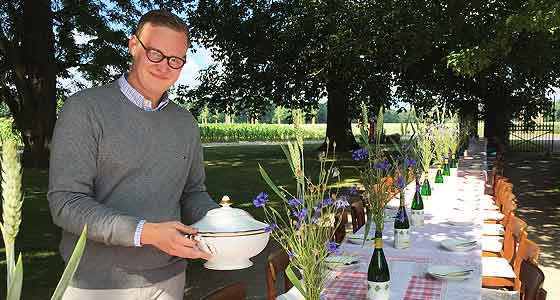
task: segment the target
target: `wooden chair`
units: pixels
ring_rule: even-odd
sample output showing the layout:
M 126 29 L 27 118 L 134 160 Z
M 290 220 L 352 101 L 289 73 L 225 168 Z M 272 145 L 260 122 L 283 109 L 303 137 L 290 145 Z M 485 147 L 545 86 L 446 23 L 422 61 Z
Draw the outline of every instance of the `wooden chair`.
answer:
M 546 291 L 542 287 L 544 282 L 545 276 L 542 270 L 537 265 L 532 262 L 528 261 L 522 261 L 520 268 L 520 276 L 521 286 L 520 288 L 521 300 L 546 300 Z
M 265 270 L 267 286 L 267 292 L 268 300 L 275 300 L 276 296 L 276 284 L 279 279 L 279 274 L 284 273 L 284 289 L 283 293 L 287 292 L 293 285 L 287 277 L 284 272 L 290 262 L 287 254 L 283 249 L 279 249 L 269 255 L 265 266 Z
M 351 205 L 351 211 L 352 223 L 353 233 L 354 233 L 365 224 L 365 216 L 364 205 L 362 201 L 361 200 L 359 201 L 353 202 Z
M 482 281 L 483 287 L 498 288 L 511 288 L 516 291 L 519 291 L 521 286 L 520 273 L 521 265 L 523 261 L 528 261 L 538 265 L 538 258 L 540 253 L 540 249 L 538 245 L 532 241 L 527 238 L 527 233 L 523 232 L 521 236 L 521 240 L 513 261 L 513 271 L 516 277 L 515 279 L 498 277 L 483 276 Z
M 495 252 L 483 251 L 483 257 L 503 257 L 511 264 L 513 261 L 517 247 L 524 232 L 526 232 L 527 227 L 527 223 L 514 215 L 512 211 L 507 217 L 508 221 L 505 227 L 505 231 L 503 239 L 503 249 L 499 252 Z
M 335 229 L 334 236 L 334 240 L 336 243 L 340 243 L 344 240 L 346 233 L 346 225 L 348 222 L 348 214 L 346 210 L 347 209 L 340 209 L 337 213 L 335 217 L 335 224 L 337 224 L 337 226 Z
M 507 223 L 507 216 L 509 216 L 511 212 L 514 212 L 517 208 L 517 203 L 516 198 L 514 194 L 510 192 L 506 192 L 501 195 L 496 203 L 499 203 L 500 213 L 503 214 L 503 219 L 500 220 L 497 216 L 492 216 L 488 219 L 483 221 L 487 224 L 501 224 L 505 227 Z
M 207 295 L 200 299 L 203 300 L 246 300 L 246 283 L 242 282 L 236 282 L 215 290 L 211 292 Z

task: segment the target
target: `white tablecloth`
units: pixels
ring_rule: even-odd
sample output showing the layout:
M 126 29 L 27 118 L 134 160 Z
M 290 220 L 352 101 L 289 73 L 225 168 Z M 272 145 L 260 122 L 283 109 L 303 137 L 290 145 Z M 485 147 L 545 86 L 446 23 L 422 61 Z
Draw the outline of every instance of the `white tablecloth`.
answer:
M 460 238 L 481 241 L 481 232 L 483 221 L 483 215 L 480 200 L 483 196 L 485 185 L 486 156 L 484 151 L 485 145 L 483 141 L 479 143 L 471 145 L 468 152 L 471 156 L 461 159 L 459 163 L 459 169 L 457 177 L 444 177 L 445 184 L 432 184 L 433 192 L 429 200 L 424 200 L 425 214 L 425 227 L 412 227 L 411 234 L 411 247 L 407 249 L 394 249 L 393 244 L 393 222 L 386 222 L 384 230 L 384 252 L 389 261 L 391 273 L 391 300 L 402 300 L 412 275 L 424 275 L 428 265 L 441 264 L 461 265 L 475 270 L 470 278 L 463 281 L 448 281 L 444 283 L 442 299 L 457 300 L 481 300 L 481 243 L 473 250 L 462 252 L 452 252 L 441 247 L 440 242 L 447 238 Z M 361 271 L 366 272 L 373 249 L 373 242 L 366 242 L 365 246 L 344 242 L 341 248 L 345 254 L 361 256 L 360 262 L 355 268 Z M 474 219 L 473 224 L 465 226 L 455 226 L 448 223 L 449 218 L 454 219 Z M 412 200 L 415 186 L 411 184 L 406 190 L 407 208 Z M 399 206 L 398 196 L 387 205 L 394 208 Z M 363 232 L 363 228 L 358 232 Z
M 462 281 L 442 281 L 442 291 L 439 300 L 481 300 L 481 254 L 482 226 L 484 222 L 484 215 L 483 211 L 486 207 L 484 192 L 486 176 L 486 168 L 485 143 L 482 141 L 476 144 L 471 144 L 468 151 L 470 155 L 460 160 L 457 176 L 445 177 L 444 185 L 432 183 L 432 196 L 424 201 L 425 213 L 425 227 L 413 227 L 411 231 L 411 247 L 407 249 L 394 249 L 393 244 L 393 222 L 386 222 L 384 230 L 384 251 L 389 263 L 391 275 L 390 300 L 403 300 L 412 278 L 425 277 L 427 267 L 435 264 L 459 265 L 474 271 L 470 278 Z M 369 261 L 373 251 L 373 241 L 368 241 L 364 246 L 348 242 L 344 242 L 341 247 L 344 255 L 351 255 L 359 257 L 360 263 L 345 267 L 342 272 L 367 272 Z M 464 252 L 452 252 L 441 247 L 440 242 L 447 238 L 460 238 L 479 241 L 478 246 L 472 250 Z M 279 296 L 277 300 L 301 300 L 302 296 L 293 287 L 288 293 Z M 448 220 L 473 219 L 471 225 L 459 226 L 448 224 Z M 415 187 L 413 182 L 406 190 L 407 207 L 410 207 Z M 399 205 L 398 196 L 387 205 L 395 210 Z M 433 181 L 435 170 L 430 171 Z M 341 300 L 348 297 L 337 297 L 333 299 Z M 363 228 L 357 233 L 363 233 Z

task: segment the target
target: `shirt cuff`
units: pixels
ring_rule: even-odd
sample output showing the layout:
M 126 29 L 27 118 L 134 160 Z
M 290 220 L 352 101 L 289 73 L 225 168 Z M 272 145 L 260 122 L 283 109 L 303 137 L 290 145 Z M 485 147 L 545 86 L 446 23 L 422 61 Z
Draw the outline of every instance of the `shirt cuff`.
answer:
M 135 231 L 134 240 L 134 245 L 137 247 L 141 247 L 142 245 L 140 240 L 143 227 L 146 221 L 147 220 L 141 220 L 138 224 Z

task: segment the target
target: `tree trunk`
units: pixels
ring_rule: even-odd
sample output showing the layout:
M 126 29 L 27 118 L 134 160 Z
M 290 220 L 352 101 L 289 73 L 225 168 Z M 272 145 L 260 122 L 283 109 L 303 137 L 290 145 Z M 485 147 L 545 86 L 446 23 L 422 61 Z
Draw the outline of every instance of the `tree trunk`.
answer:
M 12 63 L 14 67 L 15 81 L 18 93 L 17 100 L 13 98 L 11 108 L 15 124 L 22 134 L 24 145 L 23 166 L 37 168 L 48 168 L 49 148 L 56 119 L 56 64 L 54 54 L 54 48 L 53 19 L 50 0 L 24 0 L 23 5 L 23 14 L 24 24 L 23 40 L 18 58 L 12 57 Z
M 508 107 L 509 100 L 500 101 L 498 97 L 492 96 L 486 99 L 485 113 L 484 118 L 485 123 L 484 128 L 484 136 L 494 142 L 506 144 L 508 143 L 508 125 L 510 121 L 510 113 Z
M 466 131 L 469 136 L 474 136 L 478 137 L 478 103 L 473 101 L 473 102 L 466 103 L 461 107 L 459 111 L 460 117 L 460 123 L 461 131 Z
M 336 76 L 330 76 L 327 83 L 328 100 L 327 105 L 327 124 L 326 137 L 329 142 L 329 150 L 335 142 L 336 144 L 336 151 L 348 151 L 357 149 L 359 146 L 356 141 L 352 132 L 351 123 L 348 112 L 349 93 L 346 82 L 342 79 L 336 78 Z M 327 140 L 325 142 L 321 148 L 325 149 Z

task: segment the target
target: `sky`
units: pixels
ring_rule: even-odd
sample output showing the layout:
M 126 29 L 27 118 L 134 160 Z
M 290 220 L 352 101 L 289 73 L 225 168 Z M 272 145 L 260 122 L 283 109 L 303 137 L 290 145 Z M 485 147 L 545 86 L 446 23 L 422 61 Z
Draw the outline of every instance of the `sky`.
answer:
M 200 83 L 197 79 L 199 71 L 205 69 L 214 62 L 211 56 L 211 52 L 207 49 L 194 44 L 187 55 L 187 61 L 181 72 L 180 76 L 176 84 L 177 85 L 186 85 L 190 87 L 196 86 Z

